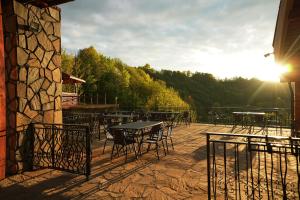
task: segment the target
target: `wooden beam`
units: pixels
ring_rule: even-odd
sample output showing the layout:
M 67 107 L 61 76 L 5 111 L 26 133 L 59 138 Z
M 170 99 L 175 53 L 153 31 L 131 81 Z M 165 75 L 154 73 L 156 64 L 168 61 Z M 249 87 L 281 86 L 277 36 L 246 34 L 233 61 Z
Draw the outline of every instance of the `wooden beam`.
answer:
M 4 50 L 3 30 L 2 19 L 2 4 L 0 1 L 0 180 L 5 178 L 6 166 L 6 97 L 5 72 Z
M 282 75 L 281 74 L 280 81 L 281 82 L 300 82 L 300 78 L 299 74 L 300 75 L 298 71 L 298 73 L 294 72 L 290 73 L 286 73 Z
M 49 7 L 58 5 L 69 2 L 74 1 L 75 0 L 16 0 L 20 2 L 20 3 L 27 4 L 31 4 L 41 8 Z

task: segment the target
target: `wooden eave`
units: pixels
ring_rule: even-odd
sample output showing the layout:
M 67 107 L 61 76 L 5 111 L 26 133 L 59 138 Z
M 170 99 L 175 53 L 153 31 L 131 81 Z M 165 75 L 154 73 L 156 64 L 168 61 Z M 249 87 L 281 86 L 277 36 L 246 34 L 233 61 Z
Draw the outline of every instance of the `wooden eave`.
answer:
M 65 84 L 70 84 L 81 83 L 85 83 L 86 81 L 84 80 L 69 74 L 62 72 L 62 83 Z
M 27 4 L 31 4 L 42 8 L 55 6 L 65 3 L 70 2 L 75 0 L 16 0 L 20 2 L 20 3 Z
M 289 18 L 290 12 L 292 8 L 294 0 L 281 0 L 280 3 L 278 12 L 277 19 L 274 36 L 273 40 L 273 44 L 275 59 L 280 62 L 281 58 L 282 60 L 283 52 L 283 46 L 285 42 L 287 31 L 288 30 Z
M 281 0 L 280 2 L 277 19 L 274 37 L 273 41 L 274 55 L 277 62 L 284 65 L 289 65 L 291 68 L 289 73 L 285 74 L 281 77 L 281 81 L 284 82 L 288 81 L 295 82 L 299 82 L 300 80 L 300 19 L 300 0 Z
M 286 73 L 282 74 L 280 78 L 280 82 L 300 82 L 300 80 L 299 71 L 291 73 Z

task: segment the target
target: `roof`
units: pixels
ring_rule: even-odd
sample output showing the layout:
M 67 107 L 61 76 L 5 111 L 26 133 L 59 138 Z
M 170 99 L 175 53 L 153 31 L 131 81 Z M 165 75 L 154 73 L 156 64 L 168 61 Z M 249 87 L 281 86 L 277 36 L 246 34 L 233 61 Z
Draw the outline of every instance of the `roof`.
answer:
M 76 77 L 72 75 L 62 72 L 62 76 L 63 84 L 70 84 L 81 83 L 85 83 L 86 81 L 82 79 Z
M 294 55 L 299 51 L 298 47 L 300 46 L 300 0 L 281 0 L 279 8 L 273 43 L 274 53 L 276 60 L 282 63 L 288 62 L 290 58 Z
M 277 62 L 283 65 L 289 65 L 290 71 L 287 73 L 282 75 L 281 82 L 298 82 L 300 79 L 300 0 L 281 0 L 280 2 L 277 19 L 273 43 L 274 51 L 275 58 Z
M 75 1 L 73 0 L 16 0 L 18 1 L 25 4 L 30 4 L 40 7 L 49 7 L 54 6 L 65 3 L 72 1 Z

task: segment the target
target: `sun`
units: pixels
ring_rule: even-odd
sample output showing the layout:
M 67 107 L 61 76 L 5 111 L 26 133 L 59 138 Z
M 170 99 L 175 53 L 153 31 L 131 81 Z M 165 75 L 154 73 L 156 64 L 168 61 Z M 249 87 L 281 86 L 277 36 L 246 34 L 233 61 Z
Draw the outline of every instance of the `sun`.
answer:
M 274 59 L 271 59 L 263 63 L 259 69 L 259 73 L 257 73 L 257 78 L 262 79 L 260 80 L 275 82 L 280 82 L 280 78 L 282 74 L 288 71 L 288 67 L 280 65 L 281 64 L 276 63 Z
M 288 67 L 281 66 L 281 65 L 275 62 L 275 59 L 273 54 L 266 58 L 264 57 L 262 52 L 252 51 L 243 51 L 236 53 L 229 53 L 225 54 L 216 52 L 217 53 L 212 54 L 208 52 L 205 53 L 201 52 L 195 52 L 192 57 L 189 57 L 189 59 L 194 61 L 194 63 L 199 63 L 198 65 L 202 67 L 196 67 L 194 71 L 198 71 L 212 74 L 216 77 L 220 79 L 241 77 L 249 79 L 254 78 L 264 81 L 280 82 L 280 78 L 283 73 L 288 72 Z

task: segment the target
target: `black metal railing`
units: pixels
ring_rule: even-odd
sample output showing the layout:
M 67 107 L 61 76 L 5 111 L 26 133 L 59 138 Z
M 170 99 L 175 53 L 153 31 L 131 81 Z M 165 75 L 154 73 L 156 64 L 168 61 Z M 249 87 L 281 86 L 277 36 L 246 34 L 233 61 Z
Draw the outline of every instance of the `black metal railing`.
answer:
M 78 96 L 78 102 L 81 104 L 114 104 L 117 102 L 108 102 L 105 100 L 103 95 L 95 94 L 80 94 L 82 95 Z
M 300 168 L 299 164 L 300 160 L 300 138 L 296 138 L 277 136 L 247 135 L 237 134 L 207 133 L 207 167 L 208 189 L 208 199 L 217 199 L 221 198 L 226 199 L 300 199 Z
M 63 115 L 63 123 L 68 124 L 78 124 L 88 126 L 91 137 L 91 139 L 96 138 L 100 139 L 101 126 L 103 126 L 102 119 L 101 121 L 103 113 L 97 113 L 79 112 L 80 113 L 74 112 L 76 113 L 70 112 L 64 112 Z
M 16 172 L 20 172 L 42 168 L 49 168 L 84 175 L 88 178 L 90 174 L 91 166 L 91 141 L 89 127 L 81 125 L 51 124 L 42 124 L 36 123 L 18 127 L 16 131 L 7 135 L 8 147 L 10 154 L 8 161 L 12 168 L 17 168 Z
M 165 112 L 164 111 L 160 112 L 156 111 L 134 110 L 119 110 L 107 112 L 104 111 L 100 112 L 89 112 L 82 110 L 77 112 L 71 111 L 63 111 L 63 122 L 69 124 L 82 124 L 89 125 L 90 129 L 92 135 L 95 136 L 99 135 L 100 139 L 101 126 L 103 126 L 103 120 L 106 118 L 105 115 L 110 114 L 117 114 L 130 115 L 132 116 L 130 120 L 135 121 L 140 120 L 145 121 L 150 120 L 155 121 L 159 121 L 172 122 L 177 125 L 185 124 L 189 124 L 196 121 L 193 120 L 193 111 L 187 109 L 180 112 L 176 111 L 171 111 L 169 110 Z
M 75 93 L 62 93 L 62 106 L 65 107 L 71 106 L 75 106 L 79 104 L 79 95 L 78 95 Z
M 249 107 L 211 107 L 207 113 L 208 117 L 208 122 L 214 124 L 220 124 L 231 125 L 235 123 L 233 112 L 262 112 L 266 113 L 265 118 L 266 126 L 273 127 L 281 127 L 290 128 L 291 126 L 291 114 L 290 109 L 286 108 L 273 108 L 253 107 L 247 106 Z

